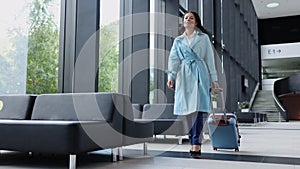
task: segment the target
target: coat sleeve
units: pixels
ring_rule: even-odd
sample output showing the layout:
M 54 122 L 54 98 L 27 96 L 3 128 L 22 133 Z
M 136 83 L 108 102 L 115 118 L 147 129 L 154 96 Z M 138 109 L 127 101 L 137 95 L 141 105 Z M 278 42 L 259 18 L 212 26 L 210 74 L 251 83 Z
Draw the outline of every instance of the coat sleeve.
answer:
M 215 60 L 214 53 L 213 49 L 214 50 L 212 45 L 210 41 L 208 36 L 207 35 L 205 39 L 206 41 L 207 47 L 205 57 L 204 56 L 205 61 L 207 64 L 209 71 L 212 83 L 213 82 L 218 81 L 217 73 L 215 65 Z
M 178 44 L 177 40 L 175 40 L 170 51 L 168 62 L 168 71 L 167 69 L 168 76 L 168 80 L 175 80 L 176 78 L 177 73 L 180 65 L 181 63 L 181 61 L 178 54 Z

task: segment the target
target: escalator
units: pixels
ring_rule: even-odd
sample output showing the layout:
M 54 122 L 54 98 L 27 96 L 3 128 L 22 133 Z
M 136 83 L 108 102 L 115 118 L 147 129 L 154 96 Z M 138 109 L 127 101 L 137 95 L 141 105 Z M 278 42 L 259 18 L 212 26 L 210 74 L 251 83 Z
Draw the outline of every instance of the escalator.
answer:
M 300 120 L 300 73 L 295 73 L 290 76 L 277 80 L 274 82 L 273 91 L 273 98 L 276 106 L 279 111 L 286 121 L 293 120 Z

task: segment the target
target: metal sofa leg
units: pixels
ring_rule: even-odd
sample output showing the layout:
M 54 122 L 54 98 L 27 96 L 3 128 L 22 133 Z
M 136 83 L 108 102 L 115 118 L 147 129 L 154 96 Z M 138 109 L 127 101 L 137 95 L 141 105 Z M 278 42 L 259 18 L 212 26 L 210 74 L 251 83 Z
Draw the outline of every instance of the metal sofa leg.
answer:
M 179 136 L 178 139 L 178 144 L 181 145 L 182 143 L 182 136 Z
M 123 159 L 123 154 L 122 147 L 119 147 L 118 150 L 119 160 L 122 161 Z
M 76 169 L 76 155 L 70 154 L 69 157 L 69 169 Z
M 114 148 L 111 149 L 112 162 L 116 162 L 117 160 L 117 150 Z
M 147 155 L 148 153 L 148 143 L 146 141 L 143 145 L 144 153 L 144 155 Z

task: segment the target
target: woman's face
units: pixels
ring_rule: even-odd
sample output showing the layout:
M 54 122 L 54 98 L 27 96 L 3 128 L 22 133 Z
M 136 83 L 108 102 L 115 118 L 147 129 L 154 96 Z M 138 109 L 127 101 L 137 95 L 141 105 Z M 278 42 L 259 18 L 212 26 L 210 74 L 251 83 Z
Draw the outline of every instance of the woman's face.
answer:
M 187 28 L 195 28 L 197 23 L 196 20 L 195 16 L 191 13 L 187 13 L 186 15 L 185 13 L 184 20 L 184 27 Z

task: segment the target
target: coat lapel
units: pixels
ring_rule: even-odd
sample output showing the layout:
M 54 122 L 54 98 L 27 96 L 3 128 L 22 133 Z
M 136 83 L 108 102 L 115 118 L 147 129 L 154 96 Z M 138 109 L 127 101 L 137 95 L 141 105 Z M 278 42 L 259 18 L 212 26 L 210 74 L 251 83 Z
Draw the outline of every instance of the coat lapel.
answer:
M 181 36 L 180 34 L 180 39 L 183 44 L 189 46 L 188 40 L 187 39 L 185 35 L 183 33 Z
M 198 32 L 197 33 L 194 38 L 194 39 L 191 44 L 190 47 L 191 48 L 193 48 L 198 42 L 202 40 L 201 35 L 202 37 L 202 33 Z
M 188 41 L 185 35 L 183 34 L 179 36 L 180 39 L 183 44 L 189 46 L 191 48 L 193 48 L 198 42 L 202 40 L 201 36 L 202 36 L 203 33 L 199 32 L 196 33 L 198 34 L 196 34 L 194 39 L 191 44 L 190 46 L 188 42 Z

